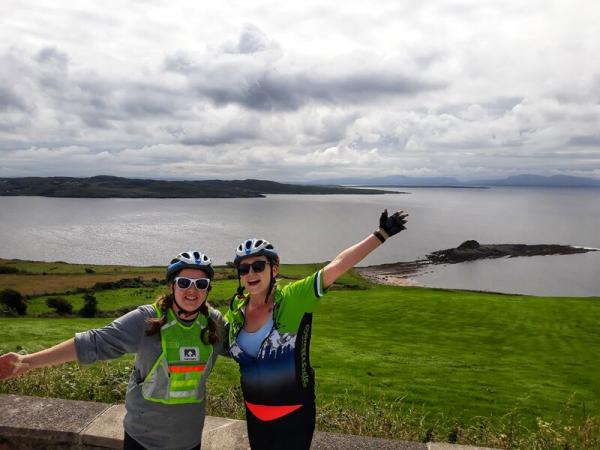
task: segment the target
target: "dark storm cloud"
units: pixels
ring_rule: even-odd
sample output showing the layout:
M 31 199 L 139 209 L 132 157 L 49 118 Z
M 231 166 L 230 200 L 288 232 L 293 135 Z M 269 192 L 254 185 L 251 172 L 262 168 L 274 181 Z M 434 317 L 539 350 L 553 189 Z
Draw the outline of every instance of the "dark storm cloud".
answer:
M 52 64 L 65 69 L 69 62 L 69 58 L 67 54 L 58 50 L 57 48 L 53 47 L 44 47 L 37 53 L 34 59 L 40 63 L 47 64 Z
M 328 80 L 321 77 L 307 77 L 305 81 L 306 86 L 303 90 L 309 98 L 320 98 L 336 102 L 343 102 L 347 101 L 360 103 L 367 102 L 374 98 L 384 96 L 406 96 L 415 95 L 421 92 L 442 89 L 446 85 L 440 82 L 430 82 L 422 80 L 415 76 L 393 73 L 368 72 L 353 74 Z
M 23 101 L 19 102 L 20 109 L 27 112 L 28 118 L 34 125 L 42 113 L 55 118 L 64 123 L 71 120 L 70 116 L 76 115 L 85 122 L 90 110 L 98 111 L 106 100 L 108 89 L 98 92 L 98 88 L 95 84 L 101 85 L 106 83 L 100 80 L 95 81 L 85 79 L 81 82 L 69 73 L 69 56 L 53 47 L 44 47 L 37 51 L 30 53 L 14 48 L 10 49 L 0 56 L 0 64 L 7 70 L 2 74 L 4 80 L 14 88 L 12 99 L 14 104 L 15 91 L 26 97 L 29 108 Z M 99 121 L 98 114 L 91 113 L 94 118 L 89 122 Z
M 127 112 L 123 107 L 119 108 L 118 96 L 121 91 L 129 92 L 129 83 L 119 84 L 99 77 L 93 74 L 86 74 L 79 79 L 73 80 L 62 95 L 61 104 L 61 111 L 65 114 L 72 115 L 78 118 L 88 126 L 97 129 L 110 129 L 113 123 L 133 118 L 133 114 Z M 60 100 L 55 97 L 55 101 Z
M 290 89 L 290 82 L 279 77 L 266 73 L 256 77 L 250 76 L 244 79 L 242 83 L 234 84 L 217 76 L 207 83 L 203 81 L 194 85 L 196 94 L 211 101 L 216 105 L 237 104 L 249 109 L 265 111 L 272 110 L 295 110 L 300 108 L 304 102 L 300 91 Z
M 329 115 L 322 118 L 315 123 L 311 123 L 305 124 L 303 131 L 306 135 L 310 143 L 317 144 L 324 144 L 335 145 L 345 138 L 349 129 L 360 116 L 358 113 L 342 113 Z
M 252 25 L 245 25 L 237 41 L 224 43 L 216 53 L 193 57 L 183 52 L 168 55 L 161 64 L 164 71 L 178 73 L 188 78 L 190 87 L 199 98 L 206 99 L 218 106 L 234 104 L 253 111 L 296 111 L 310 103 L 346 106 L 376 102 L 386 97 L 414 96 L 420 93 L 444 89 L 448 83 L 433 80 L 423 74 L 422 67 L 440 56 L 432 54 L 423 58 L 428 61 L 415 60 L 410 69 L 399 70 L 392 66 L 377 66 L 366 69 L 353 63 L 351 59 L 334 64 L 327 61 L 313 67 L 307 66 L 303 69 L 292 69 L 295 65 L 286 63 L 284 52 L 277 43 L 271 40 L 259 29 Z
M 43 47 L 37 54 L 33 56 L 32 61 L 35 65 L 32 67 L 31 76 L 35 78 L 41 89 L 49 91 L 55 90 L 60 92 L 64 90 L 69 81 L 69 58 L 67 54 L 54 47 Z
M 66 144 L 69 140 L 69 134 L 78 134 L 85 129 L 110 130 L 120 125 L 124 126 L 152 117 L 170 117 L 187 108 L 194 101 L 192 93 L 181 88 L 171 88 L 160 76 L 159 72 L 147 74 L 148 79 L 144 81 L 141 77 L 121 78 L 111 78 L 93 71 L 72 70 L 68 54 L 54 47 L 43 47 L 36 51 L 28 52 L 13 48 L 0 55 L 0 66 L 5 69 L 0 75 L 0 113 L 20 112 L 22 118 L 2 117 L 2 130 L 21 129 L 25 124 L 34 125 L 41 116 L 65 125 L 61 130 L 62 142 Z
M 206 79 L 193 85 L 198 94 L 206 97 L 218 105 L 234 103 L 249 109 L 264 111 L 273 110 L 290 111 L 297 110 L 311 102 L 340 105 L 363 104 L 379 100 L 388 96 L 413 96 L 423 92 L 444 89 L 445 83 L 433 82 L 402 74 L 373 72 L 353 73 L 329 77 L 325 74 L 311 74 L 285 75 L 273 70 L 266 70 L 260 74 L 252 73 L 244 77 L 243 83 L 232 84 L 227 76 L 215 76 L 209 83 Z
M 65 110 L 77 115 L 91 127 L 106 128 L 108 121 L 122 122 L 141 119 L 148 117 L 163 117 L 170 116 L 189 105 L 189 93 L 166 87 L 160 80 L 143 82 L 132 81 L 116 82 L 93 77 L 83 80 L 79 80 L 75 86 L 70 86 L 61 96 Z
M 578 146 L 595 146 L 600 148 L 600 135 L 595 135 L 575 136 L 570 138 L 568 144 Z
M 4 86 L 0 85 L 0 111 L 6 111 L 13 110 L 26 111 L 27 107 L 25 101 L 12 90 L 8 86 Z
M 185 94 L 173 89 L 159 85 L 158 83 L 136 83 L 129 85 L 126 91 L 122 92 L 123 97 L 117 107 L 127 115 L 137 117 L 141 116 L 166 115 L 172 114 L 176 111 L 184 107 L 188 103 L 185 99 Z
M 165 86 L 164 80 L 155 74 L 150 74 L 147 81 L 139 81 L 141 77 L 111 77 L 89 70 L 71 70 L 69 55 L 53 47 L 44 47 L 37 51 L 29 52 L 14 48 L 0 55 L 0 65 L 6 69 L 0 76 L 0 130 L 11 134 L 3 136 L 0 149 L 57 148 L 69 146 L 84 146 L 91 149 L 102 147 L 110 149 L 112 141 L 118 144 L 113 148 L 135 148 L 153 141 L 153 137 L 160 133 L 159 125 L 153 121 L 167 118 L 171 121 L 181 109 L 188 107 L 192 97 L 189 92 Z
M 226 128 L 228 129 L 219 130 L 215 132 L 207 132 L 199 134 L 195 136 L 190 136 L 182 139 L 180 142 L 185 145 L 192 146 L 198 145 L 211 147 L 225 144 L 229 144 L 251 139 L 255 139 L 259 137 L 258 131 L 251 129 L 240 129 Z

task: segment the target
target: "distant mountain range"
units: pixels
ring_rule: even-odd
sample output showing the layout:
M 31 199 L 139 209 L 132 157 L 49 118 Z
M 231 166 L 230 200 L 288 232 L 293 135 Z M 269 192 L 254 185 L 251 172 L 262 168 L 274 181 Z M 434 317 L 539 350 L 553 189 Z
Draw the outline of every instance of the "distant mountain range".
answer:
M 262 180 L 230 180 L 173 181 L 140 179 L 133 179 L 109 176 L 96 176 L 90 178 L 50 177 L 0 178 L 0 196 L 35 196 L 58 197 L 95 198 L 241 198 L 263 197 L 267 194 L 365 194 L 370 195 L 387 193 L 383 190 L 361 189 L 333 186 L 301 185 L 286 184 Z
M 419 187 L 487 187 L 504 186 L 527 187 L 600 187 L 600 179 L 560 175 L 550 176 L 545 176 L 526 174 L 499 179 L 491 179 L 464 181 L 450 177 L 425 177 L 391 176 L 368 178 L 351 177 L 315 180 L 309 184 L 376 186 Z

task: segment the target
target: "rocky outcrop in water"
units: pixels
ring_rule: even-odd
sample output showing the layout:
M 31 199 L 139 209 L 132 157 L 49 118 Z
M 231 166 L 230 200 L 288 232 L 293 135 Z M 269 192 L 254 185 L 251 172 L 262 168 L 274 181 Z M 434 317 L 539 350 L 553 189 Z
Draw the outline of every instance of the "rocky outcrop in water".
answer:
M 441 250 L 433 252 L 427 255 L 427 260 L 433 264 L 452 264 L 481 259 L 488 259 L 506 257 L 534 256 L 561 255 L 584 253 L 598 250 L 584 247 L 576 247 L 568 245 L 548 245 L 544 244 L 538 245 L 514 244 L 480 244 L 474 240 L 469 240 L 464 242 L 456 248 Z
M 567 245 L 554 245 L 500 244 L 480 244 L 474 240 L 468 240 L 455 248 L 436 251 L 427 255 L 425 259 L 406 262 L 401 262 L 356 268 L 357 272 L 372 282 L 397 285 L 407 285 L 414 284 L 410 278 L 423 272 L 432 265 L 441 264 L 453 264 L 482 259 L 488 259 L 506 257 L 564 255 L 590 252 L 600 250 L 594 248 L 578 247 Z

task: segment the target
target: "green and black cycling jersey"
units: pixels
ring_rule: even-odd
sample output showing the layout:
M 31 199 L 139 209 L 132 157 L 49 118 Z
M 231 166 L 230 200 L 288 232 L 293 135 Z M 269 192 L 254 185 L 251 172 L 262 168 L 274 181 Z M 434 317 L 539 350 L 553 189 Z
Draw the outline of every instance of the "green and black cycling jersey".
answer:
M 282 287 L 275 287 L 273 318 L 273 326 L 262 344 L 256 357 L 252 356 L 244 351 L 237 342 L 237 337 L 244 325 L 244 311 L 250 297 L 234 298 L 230 309 L 225 316 L 229 329 L 229 342 L 231 355 L 240 366 L 242 389 L 247 408 L 261 420 L 273 420 L 284 416 L 298 409 L 303 405 L 314 400 L 314 371 L 310 364 L 309 355 L 312 321 L 312 313 L 318 304 L 318 300 L 325 292 L 323 284 L 323 269 L 310 276 Z

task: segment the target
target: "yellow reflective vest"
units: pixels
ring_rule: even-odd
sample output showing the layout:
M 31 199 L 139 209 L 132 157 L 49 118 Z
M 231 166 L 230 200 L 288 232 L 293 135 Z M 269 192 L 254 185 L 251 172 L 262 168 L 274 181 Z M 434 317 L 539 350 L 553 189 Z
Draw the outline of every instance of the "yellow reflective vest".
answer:
M 194 322 L 188 326 L 181 323 L 170 308 L 167 312 L 167 322 L 160 330 L 162 352 L 141 385 L 143 397 L 147 400 L 166 404 L 201 403 L 204 399 L 200 386 L 210 372 L 210 368 L 207 368 L 213 351 L 213 345 L 202 343 L 201 334 L 202 330 L 208 325 L 208 318 L 200 313 Z M 163 314 L 155 303 L 154 307 L 159 318 Z

